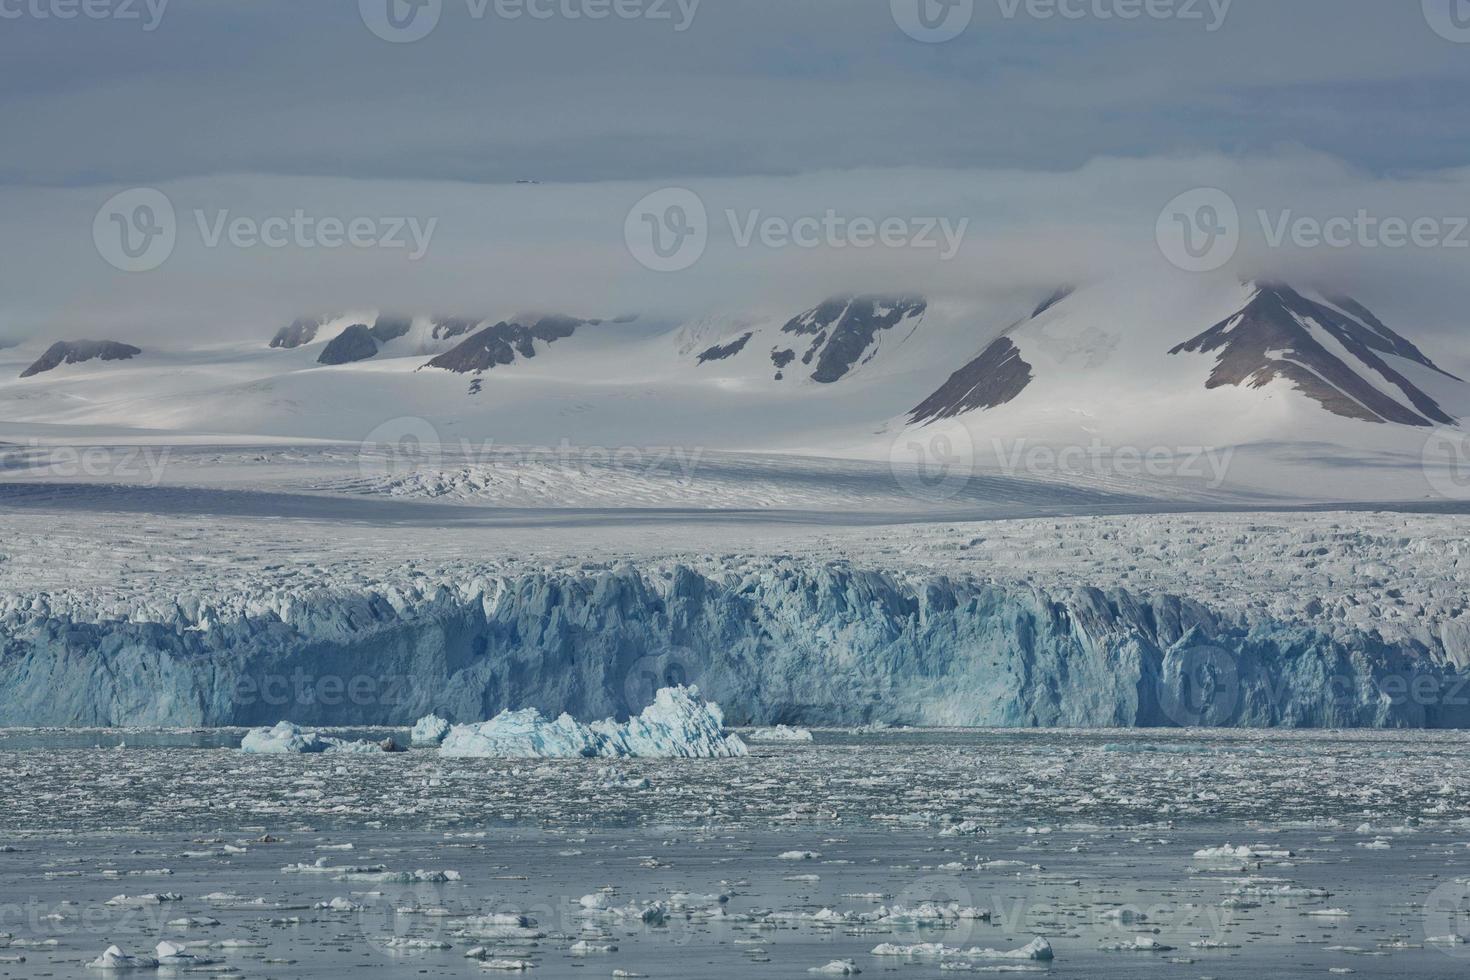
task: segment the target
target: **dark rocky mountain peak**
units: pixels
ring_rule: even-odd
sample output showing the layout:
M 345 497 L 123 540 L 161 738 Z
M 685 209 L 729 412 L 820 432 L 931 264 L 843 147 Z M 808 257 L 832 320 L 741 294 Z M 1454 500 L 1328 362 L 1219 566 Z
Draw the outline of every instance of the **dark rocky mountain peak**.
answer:
M 1387 327 L 1362 305 L 1347 299 L 1330 300 L 1331 305 L 1309 299 L 1284 284 L 1262 283 L 1244 308 L 1199 335 L 1171 349 L 1171 354 L 1214 353 L 1217 360 L 1206 387 L 1241 386 L 1260 388 L 1279 378 L 1286 381 L 1330 412 L 1346 418 L 1423 427 L 1456 422 L 1432 398 L 1384 359 L 1395 356 L 1451 378 L 1410 342 Z
M 833 383 L 848 375 L 854 368 L 872 358 L 879 334 L 911 319 L 918 320 L 928 308 L 923 298 L 866 296 L 830 299 L 788 321 L 781 329 L 783 333 L 810 339 L 801 358 L 802 365 L 815 365 L 810 378 L 820 383 Z
M 126 360 L 142 354 L 142 349 L 128 344 L 111 341 L 78 340 L 55 343 L 19 376 L 24 379 L 50 371 L 63 364 L 76 364 L 96 359 L 104 361 Z
M 519 358 L 534 358 L 537 354 L 535 346 L 536 341 L 548 344 L 571 337 L 578 329 L 600 322 L 559 315 L 550 315 L 531 319 L 529 323 L 502 321 L 478 331 L 450 350 L 430 360 L 426 366 L 461 373 L 480 373 L 501 365 L 512 365 Z

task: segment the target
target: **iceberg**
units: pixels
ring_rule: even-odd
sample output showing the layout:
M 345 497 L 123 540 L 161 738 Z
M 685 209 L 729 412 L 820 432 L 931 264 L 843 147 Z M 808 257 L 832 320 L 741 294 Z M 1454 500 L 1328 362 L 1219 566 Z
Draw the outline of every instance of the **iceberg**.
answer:
M 722 710 L 712 702 L 700 703 L 698 687 L 678 687 L 659 689 L 653 702 L 640 715 L 622 723 L 609 719 L 583 725 L 566 713 L 550 721 L 535 709 L 506 711 L 487 722 L 453 726 L 440 746 L 440 755 L 451 757 L 530 758 L 726 758 L 746 756 L 746 746 L 737 736 L 725 734 Z
M 139 954 L 128 954 L 119 946 L 111 945 L 101 955 L 87 964 L 89 968 L 112 971 L 135 970 L 153 970 L 158 968 L 159 962 L 155 957 Z
M 398 751 L 391 738 L 382 742 L 352 741 L 323 736 L 316 732 L 305 731 L 291 722 L 281 721 L 273 727 L 253 729 L 244 736 L 240 748 L 242 752 L 256 754 L 371 753 Z
M 417 745 L 440 745 L 449 733 L 451 727 L 449 722 L 435 714 L 429 714 L 419 719 L 414 725 L 411 732 L 411 743 Z
M 765 742 L 812 742 L 814 739 L 810 729 L 791 727 L 783 724 L 779 724 L 773 727 L 752 729 L 746 736 L 750 741 Z

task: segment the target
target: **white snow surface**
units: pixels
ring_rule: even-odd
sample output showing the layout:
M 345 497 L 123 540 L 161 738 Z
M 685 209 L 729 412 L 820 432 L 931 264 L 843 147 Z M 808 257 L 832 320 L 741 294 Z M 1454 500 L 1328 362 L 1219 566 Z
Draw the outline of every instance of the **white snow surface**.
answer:
M 748 750 L 737 736 L 724 733 L 723 714 L 716 703 L 700 703 L 698 688 L 680 687 L 659 689 L 653 702 L 641 714 L 622 723 L 610 719 L 583 725 L 566 714 L 550 721 L 534 709 L 506 711 L 487 722 L 452 727 L 440 747 L 440 754 L 447 757 L 548 758 L 608 757 L 613 758 L 728 758 L 745 756 Z

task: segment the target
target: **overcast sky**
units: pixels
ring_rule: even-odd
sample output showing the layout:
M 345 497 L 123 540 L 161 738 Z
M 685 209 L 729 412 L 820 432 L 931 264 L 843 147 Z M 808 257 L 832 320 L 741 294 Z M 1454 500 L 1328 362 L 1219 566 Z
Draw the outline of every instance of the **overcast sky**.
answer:
M 369 29 L 374 0 L 171 0 L 86 0 L 111 17 L 60 19 L 70 0 L 0 0 L 0 233 L 1 332 L 76 331 L 111 318 L 135 327 L 208 321 L 227 330 L 363 295 L 372 303 L 458 307 L 494 301 L 579 307 L 730 302 L 778 279 L 869 279 L 877 268 L 922 280 L 924 256 L 733 255 L 675 277 L 652 275 L 622 254 L 625 211 L 645 193 L 670 184 L 696 188 L 718 214 L 727 206 L 792 214 L 838 206 L 854 214 L 969 217 L 965 253 L 928 273 L 939 283 L 1057 280 L 1132 245 L 1146 252 L 1159 208 L 1181 190 L 1228 181 L 1242 208 L 1312 206 L 1328 215 L 1370 205 L 1406 217 L 1470 212 L 1465 166 L 1470 162 L 1470 43 L 1458 43 L 1447 1 L 1326 0 L 1175 0 L 1191 17 L 1103 19 L 1144 0 L 1061 0 L 1082 17 L 1049 16 L 1046 1 L 976 0 L 968 28 L 943 44 L 914 40 L 886 0 L 599 0 L 542 0 L 553 16 L 511 18 L 474 0 L 428 0 L 438 22 L 422 40 L 392 44 Z M 438 218 L 432 247 L 421 260 L 361 251 L 311 255 L 257 248 L 198 255 L 193 209 L 261 217 L 301 209 L 320 215 Z M 1383 292 L 1439 330 L 1464 306 L 1464 251 L 1414 249 L 1411 254 L 1306 256 Z M 113 193 L 133 186 L 161 189 L 179 208 L 179 248 L 167 266 L 146 274 L 119 272 L 97 257 L 92 216 Z M 564 14 L 614 6 L 643 16 L 571 19 Z

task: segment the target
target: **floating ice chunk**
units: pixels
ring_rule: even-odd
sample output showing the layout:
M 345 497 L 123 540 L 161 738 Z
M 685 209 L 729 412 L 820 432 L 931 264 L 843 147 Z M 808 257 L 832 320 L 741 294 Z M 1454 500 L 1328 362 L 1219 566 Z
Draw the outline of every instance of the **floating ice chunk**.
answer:
M 422 938 L 404 937 L 393 937 L 383 943 L 384 948 L 391 949 L 422 950 L 443 950 L 452 948 L 452 944 L 442 941 Z
M 1099 946 L 1100 951 L 1123 952 L 1165 952 L 1172 951 L 1175 947 L 1165 945 L 1153 936 L 1145 935 L 1140 935 L 1131 939 L 1113 943 L 1106 943 Z
M 646 757 L 652 758 L 737 757 L 748 754 L 740 738 L 723 733 L 723 714 L 715 703 L 699 703 L 697 687 L 663 688 L 642 714 L 621 724 L 609 719 L 583 725 L 566 714 L 549 721 L 535 709 L 503 712 L 489 722 L 453 726 L 439 748 L 443 756 L 509 758 Z
M 575 956 L 582 956 L 613 953 L 618 951 L 618 947 L 611 943 L 598 943 L 585 940 L 579 940 L 570 947 L 570 953 Z
M 978 947 L 964 950 L 937 943 L 926 943 L 903 945 L 886 943 L 877 945 L 872 951 L 872 955 L 877 956 L 950 959 L 957 958 L 991 960 L 995 959 L 1049 961 L 1055 957 L 1050 943 L 1044 938 L 1038 937 L 1019 949 L 1004 951 Z
M 159 967 L 197 967 L 210 965 L 220 962 L 214 958 L 199 956 L 190 952 L 184 945 L 165 940 L 157 944 L 153 954 Z
M 329 901 L 318 902 L 314 907 L 321 910 L 343 912 L 359 912 L 364 911 L 366 907 L 349 899 L 339 896 L 333 898 Z
M 746 736 L 748 740 L 759 742 L 814 742 L 813 734 L 808 729 L 791 727 L 784 725 L 753 729 Z
M 323 736 L 316 732 L 309 732 L 288 721 L 282 721 L 273 727 L 253 729 L 244 736 L 240 748 L 242 752 L 256 754 L 287 754 L 344 753 L 372 753 L 399 750 L 391 738 L 381 742 L 359 741 L 350 741 Z
M 245 735 L 240 748 L 242 752 L 262 754 L 297 754 L 326 752 L 329 742 L 316 732 L 305 732 L 291 722 L 281 721 L 272 728 L 261 728 L 252 730 Z
M 210 927 L 220 925 L 219 920 L 206 916 L 187 916 L 167 921 L 167 925 L 178 928 L 189 928 Z
M 414 745 L 437 745 L 442 743 L 449 732 L 451 727 L 448 721 L 434 714 L 429 714 L 419 719 L 414 725 L 411 731 L 411 740 Z
M 809 973 L 829 975 L 855 975 L 862 972 L 852 959 L 846 960 L 834 960 L 823 966 L 810 968 Z
M 108 906 L 119 907 L 141 907 L 158 905 L 163 903 L 183 900 L 182 896 L 176 893 L 153 893 L 133 896 L 122 894 L 107 900 L 104 904 Z
M 128 954 L 119 946 L 111 945 L 101 955 L 87 964 L 89 968 L 107 970 L 150 970 L 157 969 L 160 963 L 153 956 Z
M 818 852 L 802 850 L 792 850 L 780 853 L 777 857 L 778 860 L 789 861 L 806 861 L 819 859 L 822 855 Z

